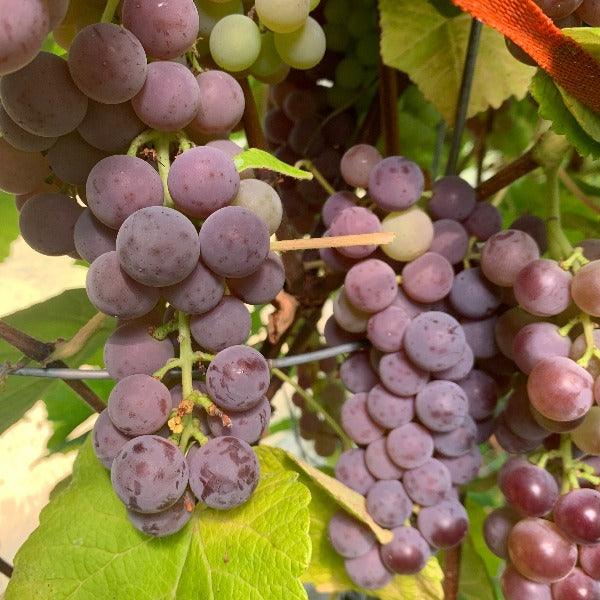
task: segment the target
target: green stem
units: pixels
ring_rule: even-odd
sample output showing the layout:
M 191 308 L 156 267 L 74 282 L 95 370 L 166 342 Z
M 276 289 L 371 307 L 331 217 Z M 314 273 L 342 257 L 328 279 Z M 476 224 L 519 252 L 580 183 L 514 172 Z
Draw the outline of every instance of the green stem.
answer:
M 150 327 L 149 330 L 150 334 L 157 340 L 161 341 L 165 339 L 172 333 L 178 330 L 178 323 L 175 319 L 160 326 Z
M 586 349 L 581 358 L 577 360 L 577 364 L 586 369 L 591 359 L 594 355 L 594 350 L 596 349 L 594 335 L 594 324 L 589 315 L 585 313 L 582 313 L 579 318 L 582 325 L 586 344 Z
M 184 152 L 194 147 L 195 145 L 189 137 L 182 130 L 176 134 L 176 138 L 179 146 L 179 151 Z
M 562 493 L 567 493 L 571 489 L 572 483 L 570 475 L 573 469 L 573 461 L 571 440 L 569 435 L 562 435 L 559 450 L 562 461 L 563 474 Z
M 185 453 L 190 440 L 193 436 L 196 430 L 195 422 L 194 424 L 191 414 L 183 416 L 183 430 L 180 436 L 178 444 L 179 447 L 182 452 Z
M 186 398 L 204 408 L 208 415 L 216 417 L 221 419 L 223 426 L 227 427 L 231 426 L 231 419 L 217 407 L 207 395 L 197 390 L 195 390 Z
M 564 337 L 568 336 L 573 328 L 579 324 L 580 322 L 580 315 L 578 315 L 570 320 L 569 322 L 559 329 L 559 334 Z
M 560 263 L 560 266 L 565 270 L 571 270 L 576 271 L 582 266 L 583 266 L 589 262 L 583 254 L 583 248 L 577 247 L 569 257 L 565 260 Z
M 181 369 L 182 398 L 187 399 L 194 391 L 193 386 L 192 373 L 194 361 L 194 352 L 192 348 L 192 344 L 189 323 L 189 318 L 183 311 L 178 311 L 178 324 L 179 334 L 180 354 L 179 358 Z
M 297 383 L 281 370 L 276 368 L 271 368 L 272 373 L 284 382 L 290 384 L 299 395 L 304 399 L 311 410 L 321 415 L 330 427 L 336 434 L 342 442 L 344 449 L 348 449 L 353 447 L 353 443 L 340 426 L 325 410 L 317 400 Z
M 104 10 L 101 17 L 101 23 L 111 23 L 113 20 L 120 0 L 107 0 Z
M 170 370 L 177 368 L 181 366 L 181 362 L 179 358 L 172 358 L 167 361 L 164 366 L 153 373 L 153 377 L 158 378 L 156 379 L 162 380 Z
M 574 249 L 564 233 L 561 222 L 560 197 L 558 171 L 558 166 L 554 166 L 546 170 L 546 174 L 549 200 L 548 215 L 546 223 L 550 255 L 556 260 L 563 260 L 573 255 Z
M 172 208 L 175 206 L 168 187 L 168 177 L 171 163 L 170 160 L 170 147 L 171 137 L 166 134 L 160 134 L 156 142 L 158 171 L 163 184 L 164 196 L 164 206 Z
M 333 195 L 335 193 L 335 189 L 331 185 L 321 173 L 314 165 L 313 162 L 307 159 L 303 159 L 296 162 L 295 165 L 296 168 L 304 168 L 313 174 L 314 177 L 321 186 L 329 195 Z
M 193 353 L 193 361 L 196 362 L 211 362 L 215 357 L 215 355 L 214 355 L 200 351 L 197 351 Z
M 140 150 L 140 149 L 152 142 L 153 143 L 155 142 L 159 135 L 155 130 L 151 129 L 147 129 L 136 137 L 131 143 L 128 150 L 127 155 L 136 157 Z

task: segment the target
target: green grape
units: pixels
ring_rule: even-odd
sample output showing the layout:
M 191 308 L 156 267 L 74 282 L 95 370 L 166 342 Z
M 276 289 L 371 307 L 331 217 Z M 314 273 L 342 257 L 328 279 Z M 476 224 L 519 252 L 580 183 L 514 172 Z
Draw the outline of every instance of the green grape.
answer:
M 340 61 L 335 70 L 335 78 L 336 84 L 343 88 L 354 90 L 360 87 L 364 81 L 365 77 L 365 71 L 359 62 L 354 58 L 349 56 Z
M 284 61 L 293 68 L 302 69 L 309 69 L 317 65 L 324 56 L 326 48 L 326 43 L 325 34 L 323 30 L 316 20 L 309 16 L 304 25 L 298 30 L 291 33 L 283 34 L 275 33 L 274 39 L 276 48 L 279 54 Z
M 262 23 L 271 30 L 278 33 L 289 33 L 297 30 L 303 25 L 309 15 L 310 7 L 310 0 L 287 0 L 283 2 L 280 0 L 256 0 L 255 5 L 256 11 Z
M 328 105 L 335 109 L 341 108 L 342 106 L 346 106 L 352 102 L 356 94 L 353 90 L 346 89 L 339 86 L 334 86 L 327 89 L 326 96 Z
M 274 84 L 283 81 L 289 71 L 289 66 L 284 63 L 277 52 L 274 42 L 274 34 L 269 31 L 261 34 L 261 49 L 258 57 L 250 68 L 250 72 L 255 78 L 264 83 Z
M 375 19 L 376 11 L 370 8 L 359 8 L 351 11 L 349 15 L 345 21 L 350 35 L 355 38 L 360 39 L 376 28 L 376 23 Z
M 333 23 L 326 23 L 323 27 L 325 32 L 327 49 L 337 52 L 345 52 L 350 43 L 350 37 L 345 26 Z
M 347 19 L 348 7 L 346 0 L 328 0 L 324 7 L 324 15 L 327 22 L 341 25 L 346 23 Z
M 424 211 L 413 206 L 409 210 L 389 213 L 382 221 L 382 231 L 395 233 L 396 237 L 391 243 L 381 246 L 382 251 L 393 259 L 404 262 L 411 261 L 426 252 L 430 246 L 433 239 L 434 231 L 431 219 Z
M 373 67 L 377 65 L 379 60 L 379 35 L 375 32 L 366 35 L 358 40 L 355 50 L 356 57 L 360 63 L 366 67 Z
M 235 14 L 243 14 L 243 5 L 241 0 L 232 0 L 225 2 L 217 2 L 210 0 L 195 0 L 199 15 L 199 37 L 204 38 L 208 38 L 213 28 L 219 20 L 228 15 Z
M 259 55 L 261 47 L 261 35 L 258 27 L 252 19 L 243 15 L 227 15 L 215 25 L 210 35 L 209 44 L 213 60 L 221 67 L 232 72 L 238 72 L 247 69 L 255 62 Z
M 310 0 L 310 9 L 309 9 L 311 12 L 319 5 L 320 1 L 321 0 Z
M 596 456 L 600 456 L 600 407 L 594 406 L 587 413 L 583 422 L 571 434 L 572 441 L 584 452 Z

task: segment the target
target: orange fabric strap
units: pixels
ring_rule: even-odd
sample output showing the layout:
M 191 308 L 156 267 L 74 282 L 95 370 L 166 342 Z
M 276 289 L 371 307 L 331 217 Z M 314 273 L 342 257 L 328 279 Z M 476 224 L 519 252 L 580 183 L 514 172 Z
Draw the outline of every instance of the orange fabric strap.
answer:
M 452 0 L 455 5 L 505 35 L 527 52 L 559 85 L 574 97 L 593 110 L 600 113 L 600 64 L 573 40 L 563 34 L 532 0 Z M 492 77 L 494 67 L 491 63 L 489 67 Z

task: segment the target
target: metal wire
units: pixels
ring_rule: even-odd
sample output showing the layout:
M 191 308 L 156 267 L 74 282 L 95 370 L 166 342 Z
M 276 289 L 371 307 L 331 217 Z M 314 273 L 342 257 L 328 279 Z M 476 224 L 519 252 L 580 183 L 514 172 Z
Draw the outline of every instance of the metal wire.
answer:
M 67 380 L 97 380 L 112 379 L 106 370 L 67 368 L 39 368 L 25 367 L 13 370 L 6 364 L 0 368 L 0 372 L 10 375 L 28 377 L 53 378 Z M 283 368 L 313 362 L 362 349 L 365 344 L 361 342 L 353 342 L 301 354 L 268 360 L 270 367 Z M 180 369 L 173 369 L 170 373 L 178 373 Z

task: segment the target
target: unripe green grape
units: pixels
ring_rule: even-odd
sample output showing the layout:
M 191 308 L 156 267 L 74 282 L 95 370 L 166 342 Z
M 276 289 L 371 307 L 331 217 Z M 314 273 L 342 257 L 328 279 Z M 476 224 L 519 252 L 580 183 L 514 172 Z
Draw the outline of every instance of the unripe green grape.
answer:
M 208 38 L 214 26 L 225 16 L 233 14 L 243 14 L 243 5 L 241 0 L 229 0 L 225 2 L 217 2 L 210 0 L 195 0 L 199 15 L 199 37 L 204 38 Z
M 370 33 L 358 40 L 355 51 L 356 57 L 361 64 L 367 67 L 373 67 L 377 65 L 379 58 L 379 37 L 377 33 Z
M 321 0 L 310 0 L 310 10 L 311 12 L 319 5 L 320 1 Z
M 392 212 L 382 220 L 382 230 L 386 232 L 392 232 L 397 235 L 391 243 L 381 246 L 382 251 L 391 258 L 404 262 L 411 261 L 425 253 L 430 247 L 434 234 L 433 224 L 429 216 L 421 209 L 413 207 L 405 211 Z
M 269 31 L 261 34 L 261 49 L 258 57 L 250 68 L 250 72 L 255 78 L 264 83 L 275 84 L 284 80 L 289 72 L 289 66 L 284 63 L 278 53 L 275 47 L 273 33 Z
M 588 412 L 583 422 L 571 434 L 571 439 L 584 453 L 596 456 L 600 456 L 600 407 L 594 406 Z
M 215 25 L 210 35 L 209 44 L 212 58 L 220 67 L 233 72 L 238 72 L 248 68 L 255 62 L 259 55 L 261 47 L 261 35 L 258 27 L 252 19 L 243 15 L 227 15 Z
M 274 37 L 276 49 L 283 60 L 289 65 L 294 68 L 301 69 L 309 69 L 317 65 L 324 56 L 326 48 L 326 39 L 323 30 L 316 20 L 309 16 L 304 25 L 296 31 L 284 34 L 276 33 Z
M 256 11 L 262 23 L 271 30 L 278 33 L 290 33 L 302 27 L 309 14 L 310 8 L 310 0 L 256 0 L 255 5 Z
M 360 39 L 376 28 L 376 23 L 375 18 L 376 12 L 371 8 L 355 8 L 350 13 L 346 22 L 350 35 L 357 39 Z
M 331 23 L 326 23 L 323 27 L 326 37 L 326 44 L 328 49 L 335 52 L 345 52 L 350 43 L 350 37 L 348 33 L 347 28 L 342 25 Z
M 362 66 L 354 57 L 348 56 L 339 62 L 335 70 L 335 80 L 336 84 L 346 89 L 354 90 L 358 88 L 363 84 L 365 77 L 365 72 Z
M 327 0 L 327 1 L 324 7 L 324 14 L 326 21 L 330 23 L 343 24 L 346 22 L 349 9 L 346 0 Z

